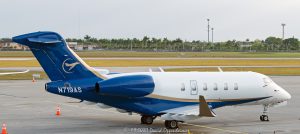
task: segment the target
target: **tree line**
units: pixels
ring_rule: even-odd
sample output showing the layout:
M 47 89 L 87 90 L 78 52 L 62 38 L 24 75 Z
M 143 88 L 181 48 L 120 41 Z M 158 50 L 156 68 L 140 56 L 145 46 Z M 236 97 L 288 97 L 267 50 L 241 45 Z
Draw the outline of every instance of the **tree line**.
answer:
M 83 39 L 79 39 L 71 38 L 66 39 L 67 42 L 77 42 L 80 46 L 80 44 L 85 45 L 92 45 L 96 46 L 96 49 L 111 50 L 123 50 L 146 51 L 269 51 L 273 52 L 288 51 L 300 51 L 300 43 L 298 39 L 293 37 L 294 38 L 289 38 L 285 39 L 274 37 L 269 37 L 264 40 L 258 40 L 250 41 L 248 38 L 244 41 L 229 40 L 224 42 L 219 42 L 209 43 L 205 41 L 201 41 L 197 40 L 189 41 L 183 40 L 179 38 L 173 40 L 166 38 L 152 38 L 145 36 L 141 39 L 134 38 L 132 39 L 126 38 L 128 39 L 105 39 L 101 38 L 99 39 L 86 35 Z M 0 39 L 0 43 L 7 42 L 11 41 L 11 39 L 7 38 Z
M 148 51 L 299 51 L 300 45 L 300 41 L 296 38 L 289 38 L 285 39 L 274 37 L 269 37 L 264 40 L 258 40 L 250 41 L 248 38 L 244 41 L 229 40 L 224 42 L 215 42 L 215 43 L 203 41 L 196 40 L 190 41 L 183 40 L 179 38 L 172 40 L 165 38 L 152 38 L 145 36 L 141 39 L 134 38 L 132 39 L 126 38 L 128 39 L 98 39 L 87 35 L 82 39 L 69 39 L 71 38 L 65 39 L 69 42 L 78 42 L 78 44 L 92 45 L 96 45 L 98 49 L 115 50 L 125 50 Z

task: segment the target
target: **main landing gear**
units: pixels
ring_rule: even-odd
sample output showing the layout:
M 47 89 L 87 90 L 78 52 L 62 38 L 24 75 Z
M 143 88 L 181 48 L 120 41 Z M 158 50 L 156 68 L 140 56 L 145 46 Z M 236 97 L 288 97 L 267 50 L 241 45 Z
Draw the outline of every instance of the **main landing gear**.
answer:
M 141 124 L 151 125 L 156 117 L 157 116 L 142 115 L 141 120 Z M 178 128 L 178 122 L 180 121 L 172 120 L 165 120 L 165 127 L 168 129 L 174 129 Z
M 178 121 L 174 120 L 165 120 L 165 127 L 168 129 L 174 129 L 178 128 Z
M 263 105 L 264 109 L 263 113 L 260 117 L 260 120 L 263 121 L 269 121 L 268 114 L 267 116 L 268 111 L 268 107 L 270 106 L 267 105 Z
M 141 118 L 141 124 L 145 124 L 150 125 L 154 122 L 152 121 L 157 117 L 153 116 L 143 115 Z

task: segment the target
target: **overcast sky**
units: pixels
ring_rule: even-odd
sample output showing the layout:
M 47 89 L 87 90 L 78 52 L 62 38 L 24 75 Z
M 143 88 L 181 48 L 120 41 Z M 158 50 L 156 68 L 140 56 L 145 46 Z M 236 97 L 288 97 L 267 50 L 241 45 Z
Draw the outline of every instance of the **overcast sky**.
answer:
M 37 31 L 55 31 L 60 33 L 67 38 L 75 38 L 82 37 L 87 34 L 97 38 L 141 38 L 146 35 L 152 37 L 157 37 L 161 38 L 166 37 L 173 39 L 180 37 L 185 40 L 207 40 L 207 18 L 211 18 L 211 24 L 214 28 L 214 39 L 218 41 L 230 40 L 263 39 L 269 36 L 274 36 L 281 37 L 281 23 L 286 23 L 286 37 L 300 37 L 300 0 L 0 0 L 0 38 L 9 37 L 20 34 Z

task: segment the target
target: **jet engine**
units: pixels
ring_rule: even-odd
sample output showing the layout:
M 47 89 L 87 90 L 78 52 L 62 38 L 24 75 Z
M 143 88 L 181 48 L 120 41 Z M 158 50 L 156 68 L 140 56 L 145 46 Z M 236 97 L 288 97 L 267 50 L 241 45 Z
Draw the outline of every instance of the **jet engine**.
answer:
M 97 82 L 95 88 L 96 92 L 102 95 L 118 96 L 125 97 L 140 97 L 145 96 L 152 93 L 154 89 L 155 85 L 152 77 L 148 75 L 129 75 L 127 76 L 123 76 L 112 78 L 105 80 Z

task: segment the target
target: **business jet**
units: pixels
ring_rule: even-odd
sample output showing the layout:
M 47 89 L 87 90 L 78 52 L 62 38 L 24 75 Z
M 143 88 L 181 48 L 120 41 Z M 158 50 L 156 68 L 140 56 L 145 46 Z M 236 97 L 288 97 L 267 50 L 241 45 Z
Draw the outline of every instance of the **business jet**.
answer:
M 0 76 L 5 75 L 19 74 L 21 74 L 29 72 L 29 70 L 24 70 L 26 71 L 14 72 L 6 72 L 0 73 Z
M 141 123 L 150 125 L 157 117 L 165 121 L 165 128 L 172 129 L 178 128 L 178 123 L 203 117 L 215 117 L 216 115 L 213 110 L 220 107 L 236 105 L 242 106 L 253 105 L 263 105 L 263 112 L 259 119 L 262 121 L 269 121 L 268 113 L 268 109 L 273 106 L 285 104 L 292 97 L 289 93 L 272 81 L 269 77 L 259 73 L 251 72 L 155 72 L 111 73 L 103 70 L 99 73 L 88 65 L 68 47 L 64 39 L 58 34 L 54 32 L 35 32 L 13 37 L 13 41 L 20 44 L 28 46 L 43 68 L 51 81 L 45 84 L 45 90 L 51 93 L 74 98 L 97 105 L 101 108 L 116 108 L 118 111 L 128 113 L 136 113 L 141 115 Z

